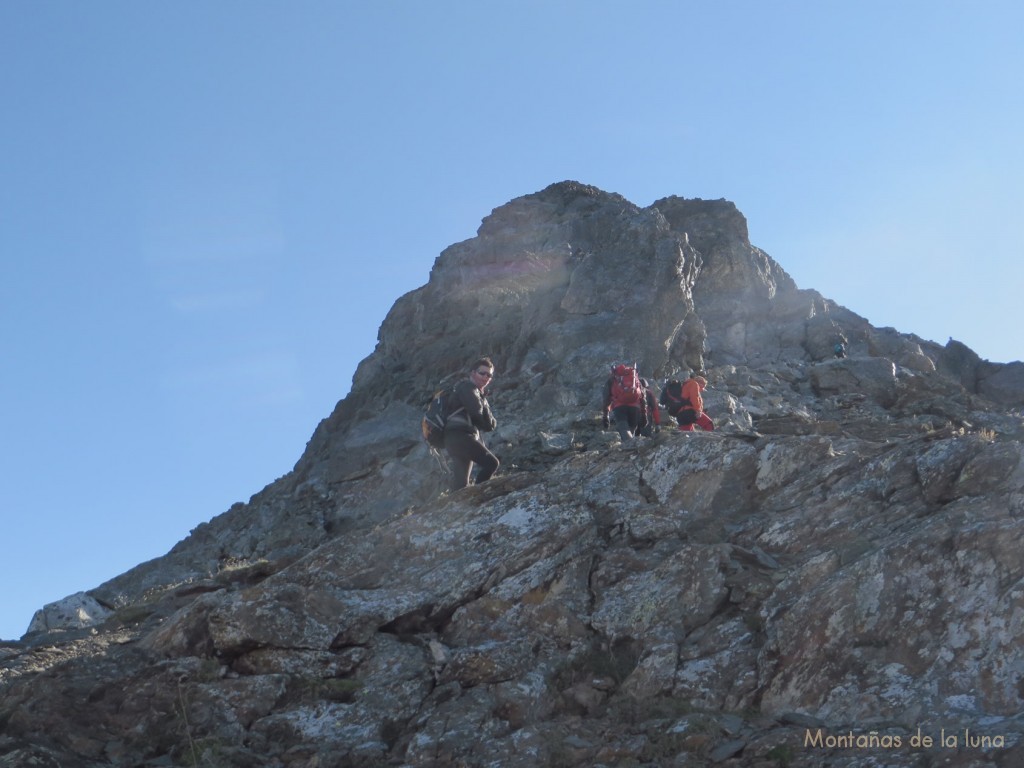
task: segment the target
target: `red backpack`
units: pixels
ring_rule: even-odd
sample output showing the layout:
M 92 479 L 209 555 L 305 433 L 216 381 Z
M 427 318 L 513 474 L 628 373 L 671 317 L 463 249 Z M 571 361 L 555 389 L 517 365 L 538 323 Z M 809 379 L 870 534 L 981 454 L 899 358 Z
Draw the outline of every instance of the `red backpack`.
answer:
M 639 406 L 645 395 L 635 365 L 631 367 L 620 363 L 612 368 L 611 385 L 611 408 L 622 406 Z

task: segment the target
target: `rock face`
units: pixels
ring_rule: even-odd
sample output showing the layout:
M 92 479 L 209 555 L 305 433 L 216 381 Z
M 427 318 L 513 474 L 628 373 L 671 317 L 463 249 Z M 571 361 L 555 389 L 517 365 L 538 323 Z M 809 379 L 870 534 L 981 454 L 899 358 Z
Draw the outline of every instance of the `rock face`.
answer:
M 988 364 L 956 341 L 942 346 L 869 323 L 811 290 L 800 290 L 773 259 L 749 243 L 744 217 L 728 202 L 666 198 L 645 209 L 589 186 L 566 181 L 496 208 L 473 238 L 440 254 L 427 285 L 399 299 L 381 327 L 377 349 L 358 367 L 351 394 L 318 426 L 294 471 L 197 529 L 170 552 L 76 598 L 92 612 L 47 610 L 21 641 L 0 644 L 0 766 L 684 766 L 1024 765 L 1024 663 L 1019 639 L 1024 628 L 1024 481 L 1021 364 Z M 479 353 L 493 356 L 498 373 L 490 399 L 500 425 L 488 442 L 504 462 L 498 478 L 453 494 L 439 494 L 445 477 L 417 434 L 422 407 L 439 382 L 459 376 Z M 706 405 L 720 429 L 713 433 L 663 432 L 628 447 L 600 426 L 601 388 L 611 361 L 634 361 L 657 383 L 699 367 L 707 372 Z M 848 358 L 831 359 L 837 340 L 847 343 Z

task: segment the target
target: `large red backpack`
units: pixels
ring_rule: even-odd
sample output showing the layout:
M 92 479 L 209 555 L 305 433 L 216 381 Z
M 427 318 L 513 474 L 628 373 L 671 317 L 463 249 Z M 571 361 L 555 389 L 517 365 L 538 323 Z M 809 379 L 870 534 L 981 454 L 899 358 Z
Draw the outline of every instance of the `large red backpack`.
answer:
M 640 406 L 645 396 L 645 392 L 641 385 L 635 364 L 631 367 L 624 364 L 619 364 L 612 367 L 611 386 L 611 408 L 623 406 Z

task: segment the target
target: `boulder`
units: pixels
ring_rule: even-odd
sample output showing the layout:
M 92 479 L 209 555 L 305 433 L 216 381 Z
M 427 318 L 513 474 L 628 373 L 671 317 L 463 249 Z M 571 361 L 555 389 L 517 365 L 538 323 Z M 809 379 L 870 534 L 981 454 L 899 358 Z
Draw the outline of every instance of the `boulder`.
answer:
M 988 363 L 982 366 L 979 372 L 978 393 L 998 403 L 1017 407 L 1024 406 L 1024 362 L 1015 361 L 1004 365 Z
M 95 598 L 84 592 L 78 592 L 60 600 L 48 604 L 34 614 L 28 629 L 28 633 L 44 632 L 57 630 L 78 629 L 93 626 L 102 622 L 113 613 L 110 609 L 100 604 Z
M 811 383 L 816 394 L 820 397 L 839 395 L 862 394 L 884 407 L 894 404 L 898 396 L 895 364 L 889 359 L 868 357 L 870 358 L 849 358 L 829 360 L 814 366 L 811 370 Z

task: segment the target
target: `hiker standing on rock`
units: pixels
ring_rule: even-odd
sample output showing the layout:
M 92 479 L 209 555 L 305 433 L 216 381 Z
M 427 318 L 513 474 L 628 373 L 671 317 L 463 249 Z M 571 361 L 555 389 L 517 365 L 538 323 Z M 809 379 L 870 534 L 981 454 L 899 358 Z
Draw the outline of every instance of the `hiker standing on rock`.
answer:
M 469 378 L 457 383 L 453 391 L 449 414 L 444 431 L 444 446 L 453 461 L 452 490 L 458 490 L 469 486 L 474 463 L 478 466 L 475 483 L 479 484 L 491 478 L 499 465 L 499 460 L 483 443 L 479 432 L 492 432 L 496 427 L 496 421 L 484 394 L 485 389 L 493 379 L 494 366 L 490 358 L 482 357 L 475 361 L 470 369 Z
M 714 431 L 714 424 L 704 411 L 702 392 L 707 387 L 707 379 L 694 372 L 687 381 L 681 384 L 676 380 L 669 381 L 661 392 L 660 403 L 665 406 L 668 413 L 676 418 L 680 431 L 693 431 L 695 425 L 705 431 Z
M 607 429 L 613 420 L 622 442 L 630 440 L 639 433 L 639 429 L 646 421 L 646 411 L 647 407 L 646 396 L 636 371 L 636 366 L 628 366 L 624 364 L 618 364 L 613 367 L 604 389 L 602 426 Z

